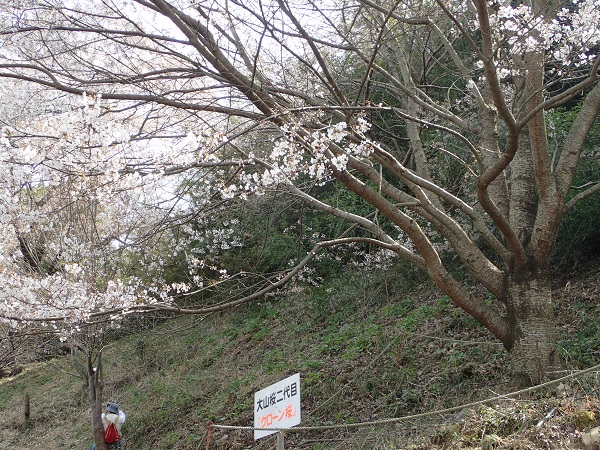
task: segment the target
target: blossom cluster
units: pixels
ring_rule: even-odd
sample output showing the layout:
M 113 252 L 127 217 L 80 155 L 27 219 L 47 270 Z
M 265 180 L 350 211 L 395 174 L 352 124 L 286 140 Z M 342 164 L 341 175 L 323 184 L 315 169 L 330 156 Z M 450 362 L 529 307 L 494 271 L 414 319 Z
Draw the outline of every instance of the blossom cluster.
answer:
M 491 15 L 491 26 L 497 34 L 498 43 L 505 45 L 513 52 L 522 53 L 541 50 L 549 52 L 558 63 L 564 66 L 589 64 L 595 55 L 590 51 L 600 43 L 600 0 L 576 0 L 567 7 L 563 7 L 554 17 L 548 17 L 542 14 L 536 14 L 530 6 L 523 4 L 516 6 L 510 4 L 500 5 L 496 13 Z
M 241 176 L 241 183 L 239 187 L 233 189 L 260 194 L 266 189 L 281 184 L 291 183 L 300 176 L 307 175 L 318 183 L 323 184 L 330 178 L 333 170 L 344 171 L 351 157 L 361 159 L 369 157 L 373 149 L 371 142 L 364 136 L 371 126 L 364 117 L 360 116 L 350 127 L 346 122 L 338 122 L 322 129 L 313 131 L 306 135 L 301 123 L 281 128 L 282 136 L 274 142 L 272 150 L 268 157 L 269 167 L 260 172 L 247 173 Z M 349 139 L 351 135 L 357 138 L 353 140 Z
M 168 228 L 152 237 L 167 217 L 182 213 L 190 206 L 174 190 L 181 180 L 176 177 L 164 177 L 171 167 L 197 163 L 199 159 L 211 161 L 210 149 L 222 138 L 213 134 L 205 139 L 193 132 L 181 133 L 182 138 L 169 141 L 137 140 L 134 135 L 135 121 L 122 119 L 119 115 L 107 115 L 110 105 L 99 97 L 84 95 L 50 113 L 41 112 L 32 117 L 26 117 L 0 130 L 0 282 L 3 288 L 0 294 L 0 320 L 15 326 L 33 322 L 55 326 L 59 318 L 65 329 L 91 321 L 94 314 L 114 311 L 113 320 L 140 305 L 171 300 L 171 294 L 184 292 L 189 287 L 168 285 L 161 280 L 165 260 L 180 250 Z M 139 262 L 145 269 L 138 276 L 128 268 Z M 158 245 L 164 245 L 162 252 L 157 252 Z

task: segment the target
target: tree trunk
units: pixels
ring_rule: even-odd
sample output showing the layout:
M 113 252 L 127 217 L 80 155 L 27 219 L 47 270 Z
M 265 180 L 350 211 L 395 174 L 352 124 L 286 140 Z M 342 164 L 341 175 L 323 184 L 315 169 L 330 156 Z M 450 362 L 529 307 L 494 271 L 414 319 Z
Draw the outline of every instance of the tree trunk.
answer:
M 102 355 L 102 343 L 92 334 L 84 336 L 87 340 L 86 345 L 71 342 L 71 359 L 73 366 L 82 379 L 83 389 L 87 397 L 92 416 L 92 430 L 94 442 L 96 446 L 96 450 L 108 450 L 104 441 L 104 430 L 101 417 L 103 406 L 103 378 Z M 85 356 L 84 360 L 77 357 L 80 353 Z
M 94 432 L 94 441 L 96 445 L 96 450 L 107 450 L 106 443 L 105 445 L 104 438 L 104 433 L 103 428 L 101 420 L 99 424 L 100 425 L 100 429 L 98 429 L 98 427 L 96 423 L 94 423 L 94 419 L 91 421 L 93 422 Z
M 530 385 L 538 383 L 544 379 L 549 371 L 557 367 L 555 324 L 552 306 L 552 294 L 549 278 L 545 276 L 537 277 L 533 276 L 523 277 L 512 276 L 508 282 L 508 315 L 512 339 L 508 346 L 511 354 L 515 379 L 520 385 Z
M 96 450 L 105 450 L 107 449 L 106 445 L 104 441 L 104 433 L 102 423 L 100 419 L 99 423 L 95 423 L 93 422 L 98 422 L 95 416 L 92 420 L 94 432 L 94 441 L 96 444 Z M 99 429 L 98 427 L 99 424 Z
M 103 403 L 103 397 L 102 393 L 103 389 L 102 382 L 102 367 L 101 352 L 98 352 L 98 367 L 93 367 L 91 355 L 87 354 L 87 376 L 86 385 L 88 398 L 92 415 L 92 425 L 94 440 L 97 450 L 106 450 L 106 445 L 104 441 L 104 430 L 101 418 Z
M 104 430 L 101 418 L 102 408 L 102 399 L 96 401 L 91 405 L 92 413 L 92 425 L 93 429 L 94 441 L 96 444 L 96 450 L 106 450 L 106 445 L 104 441 Z

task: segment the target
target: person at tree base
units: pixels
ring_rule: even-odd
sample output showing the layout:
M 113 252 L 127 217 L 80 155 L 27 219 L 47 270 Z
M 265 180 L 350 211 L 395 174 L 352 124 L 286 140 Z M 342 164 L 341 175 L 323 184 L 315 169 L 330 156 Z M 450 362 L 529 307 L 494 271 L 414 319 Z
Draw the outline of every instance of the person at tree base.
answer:
M 123 448 L 124 440 L 121 434 L 121 428 L 126 419 L 126 416 L 117 403 L 107 403 L 106 412 L 102 413 L 101 417 L 104 430 L 104 437 L 108 450 L 119 449 Z M 96 450 L 96 444 L 92 444 L 91 450 Z

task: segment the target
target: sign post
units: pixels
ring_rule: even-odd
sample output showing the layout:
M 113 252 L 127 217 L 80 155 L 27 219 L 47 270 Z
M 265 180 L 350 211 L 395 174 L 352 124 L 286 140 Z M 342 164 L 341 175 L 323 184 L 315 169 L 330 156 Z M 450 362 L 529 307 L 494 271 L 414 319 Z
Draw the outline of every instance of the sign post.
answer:
M 301 420 L 300 401 L 300 374 L 298 373 L 255 393 L 254 398 L 254 436 L 255 440 L 278 432 L 276 430 L 269 430 L 265 428 L 290 428 L 300 424 Z M 278 449 L 283 449 L 283 432 L 279 432 L 278 437 Z

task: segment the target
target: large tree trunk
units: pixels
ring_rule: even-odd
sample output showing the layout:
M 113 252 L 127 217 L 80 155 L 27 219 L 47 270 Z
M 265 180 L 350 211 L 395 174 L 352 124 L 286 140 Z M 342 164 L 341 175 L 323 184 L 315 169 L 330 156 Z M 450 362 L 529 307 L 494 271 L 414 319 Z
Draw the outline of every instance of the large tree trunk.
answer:
M 554 316 L 552 306 L 552 295 L 550 283 L 548 276 L 511 276 L 508 281 L 508 315 L 512 339 L 508 346 L 511 354 L 515 379 L 518 383 L 530 385 L 542 381 L 550 370 L 556 368 L 558 364 Z

